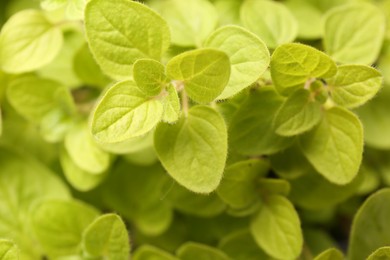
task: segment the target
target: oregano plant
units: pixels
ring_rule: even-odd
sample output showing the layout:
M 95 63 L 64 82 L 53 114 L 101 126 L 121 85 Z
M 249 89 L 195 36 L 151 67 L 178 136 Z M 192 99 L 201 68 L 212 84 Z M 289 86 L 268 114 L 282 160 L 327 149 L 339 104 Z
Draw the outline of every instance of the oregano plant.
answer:
M 184 0 L 2 0 L 0 8 L 0 260 L 76 259 L 145 260 L 261 260 L 390 259 L 390 113 L 390 1 L 386 0 Z

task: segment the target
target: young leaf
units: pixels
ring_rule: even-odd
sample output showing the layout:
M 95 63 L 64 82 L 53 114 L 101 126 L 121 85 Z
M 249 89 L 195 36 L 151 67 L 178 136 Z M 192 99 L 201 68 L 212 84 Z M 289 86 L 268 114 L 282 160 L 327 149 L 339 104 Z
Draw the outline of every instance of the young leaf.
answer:
M 268 178 L 260 178 L 258 181 L 258 188 L 262 194 L 269 194 L 287 196 L 289 193 L 291 189 L 290 187 L 290 183 L 286 180 L 282 179 Z
M 180 102 L 177 91 L 176 91 L 175 87 L 171 84 L 166 87 L 167 96 L 162 99 L 163 105 L 163 109 L 164 111 L 162 117 L 162 121 L 169 123 L 173 123 L 177 121 L 179 119 L 180 115 Z
M 220 114 L 210 107 L 204 106 L 196 106 L 190 109 L 187 119 L 183 117 L 174 125 L 160 124 L 157 128 L 155 134 L 155 148 L 158 156 L 161 162 L 168 172 L 179 184 L 192 191 L 199 193 L 209 193 L 216 189 L 221 180 L 227 155 L 227 131 L 225 123 Z
M 156 9 L 160 12 L 162 16 L 168 23 L 172 33 L 172 43 L 181 46 L 200 46 L 204 39 L 213 31 L 217 24 L 218 15 L 213 5 L 209 1 L 203 0 L 188 0 L 184 1 L 178 0 L 168 0 L 164 1 L 157 1 Z
M 337 73 L 334 77 L 327 81 L 328 87 L 331 93 L 333 101 L 337 104 L 349 108 L 354 108 L 362 105 L 375 96 L 381 87 L 383 79 L 380 72 L 373 68 L 362 65 L 344 65 L 338 67 Z
M 19 250 L 17 246 L 11 241 L 3 239 L 0 239 L 0 259 L 3 260 L 19 260 Z
M 372 253 L 367 259 L 368 260 L 385 260 L 390 258 L 390 247 L 388 246 L 383 247 L 379 248 Z
M 207 103 L 212 101 L 221 94 L 229 81 L 230 73 L 230 66 L 229 57 L 224 52 L 213 49 L 200 49 L 185 52 L 176 56 L 169 61 L 167 65 L 167 75 L 171 78 L 183 82 L 185 90 L 190 98 L 199 103 Z
M 285 197 L 278 195 L 270 195 L 265 200 L 258 214 L 253 219 L 250 225 L 251 232 L 259 246 L 269 255 L 278 259 L 294 259 L 298 257 L 302 249 L 303 243 L 303 237 L 300 225 L 300 221 L 298 215 L 293 206 Z
M 326 16 L 325 23 L 324 46 L 327 53 L 337 61 L 343 63 L 357 63 L 371 65 L 377 58 L 381 48 L 384 37 L 385 29 L 385 17 L 381 11 L 371 3 L 356 3 L 354 4 L 344 5 L 330 10 Z
M 293 41 L 297 35 L 298 29 L 298 24 L 294 17 L 286 7 L 281 3 L 265 0 L 245 0 L 241 7 L 240 17 L 243 25 L 256 34 L 266 43 L 268 47 L 274 49 L 281 44 Z
M 388 224 L 388 220 L 390 217 L 390 209 L 389 205 L 390 197 L 390 189 L 382 189 L 372 195 L 365 201 L 356 214 L 353 221 L 352 226 L 349 243 L 348 254 L 348 259 L 366 259 L 373 252 L 377 249 L 383 246 L 387 246 L 390 239 L 390 227 Z
M 231 72 L 228 84 L 222 93 L 218 97 L 218 99 L 225 99 L 231 97 L 258 80 L 268 67 L 270 60 L 270 55 L 265 43 L 252 33 L 238 26 L 229 25 L 218 29 L 211 35 L 209 37 L 204 44 L 206 47 L 215 48 L 225 52 L 229 56 L 231 65 Z
M 150 58 L 160 60 L 163 54 L 168 48 L 170 44 L 170 34 L 169 29 L 165 21 L 156 13 L 144 5 L 135 1 L 125 0 L 93 0 L 88 2 L 85 12 L 85 29 L 90 48 L 97 62 L 106 74 L 116 79 L 130 78 L 132 70 L 132 65 L 137 59 L 144 58 Z
M 320 124 L 306 134 L 299 138 L 301 148 L 306 157 L 318 172 L 333 183 L 341 185 L 349 183 L 356 175 L 359 169 L 361 163 L 363 150 L 363 129 L 360 121 L 354 114 L 345 109 L 338 107 L 333 107 L 325 112 L 324 117 Z
M 143 245 L 138 248 L 132 256 L 132 260 L 179 260 L 179 259 L 172 255 L 156 247 L 148 245 Z
M 336 74 L 337 70 L 336 64 L 332 61 L 330 57 L 315 48 L 305 45 L 297 43 L 290 43 L 279 46 L 273 53 L 271 59 L 271 76 L 277 91 L 281 94 L 286 95 L 290 94 L 296 90 L 304 87 L 304 83 L 314 78 L 324 78 L 331 77 Z
M 161 102 L 157 100 L 151 99 L 142 92 L 133 81 L 124 81 L 118 83 L 110 88 L 99 102 L 93 115 L 92 124 L 92 134 L 96 137 L 99 142 L 106 143 L 114 143 L 124 141 L 131 138 L 144 135 L 145 134 L 154 128 L 161 119 L 163 111 L 163 106 Z
M 82 243 L 83 250 L 89 257 L 96 258 L 100 257 L 103 258 L 117 260 L 125 260 L 129 259 L 130 249 L 130 245 L 128 233 L 125 225 L 120 217 L 115 214 L 105 214 L 94 220 L 85 230 L 83 234 Z
M 341 253 L 338 249 L 332 248 L 329 249 L 323 252 L 319 255 L 314 258 L 314 260 L 344 260 L 345 258 L 342 252 Z
M 78 201 L 50 200 L 41 203 L 35 207 L 32 213 L 31 219 L 34 231 L 38 240 L 48 255 L 53 257 L 70 255 L 79 253 L 81 249 L 82 235 L 85 229 L 99 214 L 97 210 L 85 204 Z
M 11 17 L 3 27 L 0 34 L 0 68 L 9 73 L 21 73 L 35 70 L 49 63 L 53 60 L 60 50 L 63 42 L 62 33 L 60 29 L 52 24 L 45 16 L 42 12 L 35 10 L 25 10 L 18 13 Z
M 287 99 L 280 108 L 275 116 L 274 123 L 275 130 L 277 134 L 284 136 L 291 136 L 298 135 L 309 130 L 319 123 L 321 119 L 322 113 L 321 108 L 321 104 L 312 97 L 310 91 L 304 89 L 300 89 L 295 92 L 290 96 Z
M 276 134 L 272 124 L 275 115 L 283 102 L 283 98 L 277 94 L 273 87 L 269 86 L 265 86 L 254 92 L 245 101 L 234 115 L 230 124 L 229 133 L 229 141 L 232 148 L 245 155 L 251 155 L 272 154 L 284 149 L 292 143 L 292 138 L 283 137 Z
M 223 252 L 215 248 L 205 245 L 193 242 L 188 242 L 184 244 L 177 250 L 177 253 L 178 257 L 182 260 L 194 260 L 203 259 L 224 260 L 230 260 L 230 258 Z
M 165 74 L 165 68 L 161 63 L 151 59 L 139 59 L 134 63 L 133 68 L 133 74 L 134 80 L 139 88 L 148 96 L 154 96 L 158 95 L 161 91 L 163 87 L 163 85 L 167 83 L 167 78 Z

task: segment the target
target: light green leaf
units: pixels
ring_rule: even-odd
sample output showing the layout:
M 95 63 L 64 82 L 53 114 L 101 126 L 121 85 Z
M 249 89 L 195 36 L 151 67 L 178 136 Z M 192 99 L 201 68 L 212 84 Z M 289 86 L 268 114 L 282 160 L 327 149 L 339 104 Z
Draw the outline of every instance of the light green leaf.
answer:
M 167 0 L 165 1 L 157 1 L 156 8 L 169 25 L 172 35 L 172 43 L 181 46 L 201 46 L 203 41 L 215 28 L 217 24 L 218 15 L 213 5 L 208 0 L 188 0 L 184 1 L 180 0 Z
M 185 52 L 176 56 L 169 61 L 167 65 L 167 75 L 173 79 L 182 82 L 184 85 L 185 90 L 190 98 L 199 103 L 207 103 L 212 101 L 220 95 L 228 83 L 230 75 L 230 66 L 229 57 L 224 52 L 213 49 L 199 49 Z
M 94 189 L 97 186 L 105 179 L 107 173 L 95 174 L 86 171 L 82 169 L 77 165 L 74 162 L 65 149 L 62 149 L 60 155 L 60 162 L 66 179 L 71 185 L 71 186 L 77 190 L 84 192 Z
M 278 95 L 272 86 L 265 86 L 255 91 L 250 94 L 250 95 L 237 111 L 234 115 L 231 121 L 229 131 L 229 145 L 238 152 L 247 155 L 251 155 L 272 154 L 284 149 L 292 144 L 293 138 L 283 137 L 276 134 L 272 123 L 276 113 L 282 104 L 284 99 Z
M 177 91 L 176 90 L 174 86 L 170 84 L 166 88 L 166 96 L 162 99 L 163 105 L 163 109 L 164 111 L 162 117 L 162 121 L 169 123 L 173 123 L 175 122 L 179 119 L 180 115 L 180 102 Z
M 161 119 L 163 111 L 163 106 L 161 102 L 157 100 L 151 99 L 142 92 L 133 81 L 124 81 L 118 83 L 110 88 L 99 102 L 93 115 L 92 124 L 92 133 L 99 142 L 104 143 L 115 143 L 127 140 L 134 137 L 141 136 L 152 130 Z
M 337 70 L 336 64 L 332 61 L 330 57 L 318 50 L 310 46 L 297 43 L 290 43 L 279 46 L 273 53 L 271 59 L 271 74 L 273 82 L 278 92 L 283 95 L 290 94 L 296 90 L 304 87 L 304 84 L 310 80 L 317 78 L 326 78 L 331 77 L 336 74 Z
M 296 20 L 289 10 L 281 3 L 267 0 L 245 0 L 241 7 L 240 17 L 243 25 L 256 34 L 266 43 L 268 47 L 274 49 L 281 44 L 293 41 L 297 35 L 298 29 L 298 25 Z
M 83 234 L 82 245 L 83 250 L 89 257 L 99 257 L 114 260 L 129 260 L 130 248 L 129 236 L 125 225 L 120 217 L 115 214 L 105 214 L 94 220 L 85 230 Z
M 265 43 L 255 35 L 248 31 L 238 26 L 229 25 L 218 29 L 208 38 L 204 44 L 205 46 L 218 49 L 225 52 L 229 56 L 231 65 L 231 72 L 228 84 L 218 99 L 225 99 L 231 97 L 258 80 L 268 67 L 270 60 L 270 55 Z
M 64 256 L 79 253 L 81 249 L 82 235 L 86 227 L 100 214 L 97 210 L 79 201 L 49 200 L 37 205 L 32 212 L 31 221 L 37 238 L 40 243 L 49 256 Z
M 390 258 L 390 247 L 388 246 L 384 247 L 382 247 L 374 251 L 367 259 L 368 260 L 386 260 Z
M 196 260 L 203 259 L 224 260 L 231 260 L 226 254 L 218 249 L 205 245 L 198 243 L 192 242 L 188 242 L 184 244 L 183 244 L 176 252 L 178 256 L 181 260 Z
M 38 123 L 46 116 L 50 114 L 53 110 L 60 109 L 69 114 L 69 115 L 74 112 L 74 106 L 72 98 L 68 89 L 64 86 L 55 81 L 41 78 L 31 75 L 25 75 L 12 80 L 7 90 L 7 98 L 16 111 L 28 119 Z
M 306 134 L 299 138 L 301 148 L 305 156 L 319 173 L 333 183 L 341 185 L 349 183 L 356 175 L 359 169 L 362 160 L 363 146 L 363 130 L 362 125 L 358 118 L 352 113 L 345 109 L 338 107 L 333 107 L 325 112 L 324 117 L 320 124 Z
M 259 246 L 269 255 L 278 259 L 294 259 L 298 257 L 302 249 L 303 243 L 303 237 L 300 225 L 300 221 L 298 215 L 293 206 L 285 197 L 278 195 L 271 195 L 266 198 L 258 214 L 253 219 L 250 225 L 251 232 Z
M 286 180 L 282 179 L 268 178 L 260 178 L 258 181 L 258 188 L 262 194 L 266 194 L 266 195 L 270 194 L 274 195 L 279 194 L 277 195 L 287 196 L 289 193 L 291 188 L 290 187 L 290 183 Z
M 225 123 L 221 115 L 210 107 L 204 106 L 196 106 L 191 108 L 187 118 L 182 117 L 175 125 L 161 124 L 157 127 L 155 134 L 155 148 L 158 156 L 161 162 L 168 172 L 179 184 L 192 191 L 199 193 L 209 193 L 216 189 L 221 180 L 227 155 L 227 131 Z
M 314 258 L 314 260 L 343 260 L 345 259 L 343 253 L 339 251 L 340 250 L 333 248 L 331 248 L 323 252 L 319 255 Z
M 141 245 L 135 252 L 132 256 L 132 260 L 179 260 L 179 259 L 172 255 L 156 247 L 148 245 Z
M 44 15 L 42 12 L 35 10 L 25 10 L 18 13 L 11 17 L 3 27 L 0 34 L 0 67 L 5 71 L 11 73 L 21 73 L 35 70 L 51 62 L 58 53 L 62 46 L 63 39 L 61 30 L 53 25 Z
M 258 201 L 260 195 L 257 189 L 258 189 L 256 181 L 259 177 L 262 177 L 266 175 L 269 169 L 269 165 L 265 161 L 256 159 L 252 159 L 244 161 L 238 162 L 229 166 L 225 169 L 224 176 L 217 190 L 218 196 L 227 204 L 232 208 L 236 209 L 240 209 L 248 207 Z
M 102 173 L 107 170 L 110 165 L 111 159 L 109 154 L 101 149 L 95 141 L 90 133 L 88 125 L 86 123 L 82 123 L 77 125 L 70 130 L 65 137 L 64 144 L 66 150 L 68 154 L 71 159 L 77 166 L 83 170 L 92 174 L 98 174 Z
M 388 246 L 388 241 L 390 241 L 390 227 L 388 224 L 388 220 L 390 217 L 390 209 L 389 205 L 390 197 L 390 189 L 382 189 L 372 195 L 365 201 L 356 214 L 353 220 L 348 249 L 348 258 L 356 260 L 365 259 L 372 253 L 379 248 L 383 246 Z
M 362 105 L 375 96 L 381 87 L 383 79 L 381 73 L 374 68 L 362 65 L 344 65 L 339 67 L 337 73 L 334 77 L 327 81 L 328 87 L 331 93 L 332 98 L 335 103 L 348 108 L 354 108 Z
M 385 31 L 385 17 L 381 11 L 371 3 L 355 3 L 332 9 L 327 13 L 325 21 L 325 27 L 324 43 L 325 51 L 337 61 L 343 63 L 357 63 L 370 65 L 376 60 L 380 52 Z
M 310 91 L 304 89 L 300 89 L 290 95 L 280 108 L 275 116 L 274 123 L 275 130 L 277 134 L 284 136 L 291 136 L 298 135 L 309 130 L 319 123 L 321 119 L 322 115 L 322 107 L 320 103 L 314 99 L 314 97 Z
M 153 147 L 153 141 L 154 131 L 151 131 L 145 134 L 145 135 L 129 139 L 129 140 L 117 143 L 111 143 L 99 144 L 102 149 L 111 153 L 118 154 L 129 154 L 138 152 Z
M 154 96 L 158 95 L 161 91 L 163 87 L 167 82 L 168 80 L 165 74 L 165 67 L 161 63 L 151 59 L 139 59 L 134 63 L 133 68 L 133 74 L 134 80 L 139 88 L 148 96 Z
M 73 121 L 74 118 L 65 111 L 63 111 L 61 107 L 53 109 L 44 116 L 39 124 L 39 131 L 45 141 L 53 143 L 62 141 L 67 133 L 72 127 L 74 122 Z
M 241 3 L 241 1 L 233 0 L 214 0 L 213 3 L 216 9 L 219 16 L 219 25 L 221 25 L 240 24 L 240 19 L 239 14 Z
M 64 6 L 65 6 L 68 1 L 69 0 L 41 0 L 40 6 L 41 4 L 42 9 L 50 11 L 58 9 Z
M 19 250 L 17 246 L 11 241 L 3 239 L 0 239 L 0 259 L 3 260 L 19 260 Z
M 85 16 L 85 27 L 87 37 L 91 51 L 104 72 L 108 75 L 116 79 L 130 78 L 132 70 L 132 65 L 137 59 L 144 58 L 150 58 L 160 60 L 163 54 L 168 48 L 170 44 L 170 34 L 169 29 L 165 21 L 156 13 L 144 5 L 135 1 L 125 0 L 92 0 L 86 5 Z

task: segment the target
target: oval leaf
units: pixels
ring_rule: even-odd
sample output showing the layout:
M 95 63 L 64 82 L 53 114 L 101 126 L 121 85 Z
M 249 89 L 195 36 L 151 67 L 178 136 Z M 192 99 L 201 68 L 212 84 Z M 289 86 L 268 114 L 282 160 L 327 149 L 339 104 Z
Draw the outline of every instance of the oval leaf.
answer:
M 319 255 L 314 258 L 314 260 L 344 260 L 345 258 L 342 252 L 341 253 L 338 249 L 332 248 L 329 249 L 323 252 Z
M 159 248 L 153 246 L 147 245 L 143 245 L 138 248 L 132 256 L 132 260 L 180 260 L 167 252 L 164 251 Z
M 151 59 L 140 59 L 135 62 L 133 66 L 133 76 L 135 81 L 140 89 L 146 94 L 150 96 L 156 96 L 161 92 L 162 88 L 167 81 L 167 78 L 165 74 L 165 68 L 161 63 Z
M 182 260 L 194 260 L 203 259 L 224 260 L 230 260 L 230 258 L 223 252 L 218 249 L 205 245 L 197 243 L 192 242 L 188 242 L 184 244 L 177 250 L 177 253 L 178 257 Z

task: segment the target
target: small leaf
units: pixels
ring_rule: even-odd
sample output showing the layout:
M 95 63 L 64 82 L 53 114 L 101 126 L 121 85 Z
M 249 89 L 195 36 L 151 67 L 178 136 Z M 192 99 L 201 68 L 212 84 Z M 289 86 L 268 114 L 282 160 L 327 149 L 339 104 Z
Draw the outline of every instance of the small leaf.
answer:
M 167 73 L 170 78 L 183 82 L 185 90 L 190 98 L 199 103 L 207 103 L 212 101 L 220 95 L 228 83 L 230 75 L 230 66 L 229 57 L 224 52 L 213 49 L 199 49 L 185 52 L 176 56 L 169 61 L 167 65 Z
M 228 84 L 218 99 L 225 99 L 231 97 L 258 80 L 268 67 L 270 60 L 270 55 L 265 43 L 255 35 L 248 31 L 238 26 L 229 25 L 218 29 L 208 38 L 204 44 L 207 47 L 216 48 L 224 52 L 229 56 L 231 64 L 231 74 Z
M 319 255 L 314 258 L 314 260 L 344 260 L 345 258 L 342 252 L 341 253 L 338 249 L 332 248 L 329 249 L 323 252 Z
M 353 3 L 355 4 L 344 5 L 330 10 L 325 17 L 325 27 L 324 43 L 325 51 L 337 61 L 343 63 L 357 63 L 369 65 L 373 63 L 377 58 L 380 52 L 385 31 L 386 25 L 385 17 L 381 11 L 375 5 L 368 3 Z
M 155 134 L 155 148 L 158 156 L 161 162 L 171 176 L 180 184 L 192 191 L 199 193 L 209 193 L 216 189 L 221 180 L 227 155 L 227 131 L 225 123 L 220 114 L 210 107 L 204 106 L 196 106 L 190 109 L 187 119 L 183 117 L 174 125 L 160 124 L 157 128 Z
M 262 205 L 260 211 L 253 219 L 250 225 L 251 232 L 259 246 L 269 255 L 278 259 L 294 259 L 298 257 L 302 249 L 303 243 L 303 237 L 300 225 L 300 221 L 298 215 L 293 206 L 285 197 L 278 195 L 269 195 Z
M 21 73 L 35 70 L 51 62 L 59 52 L 62 46 L 63 39 L 61 30 L 49 21 L 42 12 L 35 10 L 26 10 L 17 13 L 9 19 L 2 29 L 0 35 L 0 67 L 5 71 L 11 73 Z
M 167 83 L 167 78 L 165 74 L 165 68 L 161 63 L 151 59 L 139 59 L 134 63 L 133 68 L 133 74 L 134 80 L 139 88 L 148 96 L 154 96 L 158 95 L 161 91 L 163 86 Z
M 106 74 L 116 79 L 129 79 L 132 71 L 132 65 L 137 59 L 144 58 L 150 58 L 160 60 L 163 54 L 168 48 L 170 44 L 170 34 L 169 29 L 165 21 L 156 13 L 144 5 L 135 1 L 125 0 L 92 0 L 87 3 L 85 14 L 85 28 L 88 42 L 92 52 L 97 62 Z
M 127 229 L 121 218 L 115 214 L 105 214 L 94 220 L 85 230 L 83 234 L 83 250 L 89 257 L 98 257 L 115 260 L 128 260 L 130 252 L 130 244 Z
M 359 169 L 362 160 L 363 146 L 363 130 L 362 125 L 358 118 L 352 113 L 345 109 L 339 107 L 335 107 L 326 111 L 323 119 L 319 125 L 306 134 L 299 138 L 301 148 L 306 157 L 318 172 L 333 183 L 341 185 L 349 183 L 356 175 Z
M 335 103 L 348 108 L 354 108 L 362 105 L 375 96 L 381 87 L 383 79 L 380 72 L 373 68 L 362 65 L 344 65 L 339 67 L 337 73 L 334 77 L 327 81 L 333 100 Z
M 337 70 L 336 64 L 332 61 L 330 57 L 315 48 L 305 45 L 297 43 L 290 43 L 279 46 L 273 53 L 271 59 L 271 76 L 277 90 L 280 94 L 286 95 L 290 94 L 296 90 L 304 87 L 304 83 L 314 78 L 324 78 L 331 77 L 336 74 Z
M 275 117 L 274 121 L 274 125 L 277 134 L 284 136 L 291 136 L 298 135 L 309 130 L 319 123 L 321 119 L 322 113 L 321 108 L 321 104 L 312 97 L 310 92 L 304 89 L 300 89 L 295 92 L 290 96 L 286 100 L 278 111 Z
M 184 244 L 177 250 L 177 256 L 182 260 L 196 260 L 203 259 L 224 260 L 230 260 L 230 258 L 223 252 L 218 249 L 205 245 L 193 242 L 188 242 Z
M 136 250 L 132 257 L 133 260 L 179 260 L 179 259 L 172 255 L 156 247 L 148 245 L 143 245 L 136 249 Z
M 286 180 L 282 179 L 268 178 L 260 178 L 258 181 L 258 189 L 264 194 L 271 194 L 275 195 L 278 194 L 283 196 L 287 196 L 289 193 L 291 188 L 290 187 L 290 183 Z
M 256 34 L 263 40 L 264 40 L 268 47 L 274 49 L 281 44 L 293 41 L 297 35 L 298 29 L 298 24 L 291 12 L 281 3 L 265 0 L 245 0 L 241 7 L 240 17 L 243 25 Z
M 0 260 L 19 260 L 19 250 L 17 246 L 11 241 L 3 239 L 0 239 Z
M 162 99 L 163 105 L 163 109 L 164 111 L 162 117 L 162 121 L 169 123 L 173 123 L 177 121 L 179 119 L 180 115 L 180 102 L 177 91 L 176 90 L 174 86 L 170 84 L 166 88 L 166 92 L 167 96 Z
M 106 143 L 115 143 L 127 140 L 134 137 L 141 136 L 153 129 L 161 119 L 163 111 L 163 106 L 160 101 L 149 98 L 139 89 L 133 81 L 124 81 L 118 83 L 110 88 L 99 102 L 93 115 L 92 124 L 92 133 L 99 142 Z
M 379 248 L 372 253 L 367 259 L 368 260 L 386 260 L 390 258 L 390 247 L 388 246 L 383 247 Z

